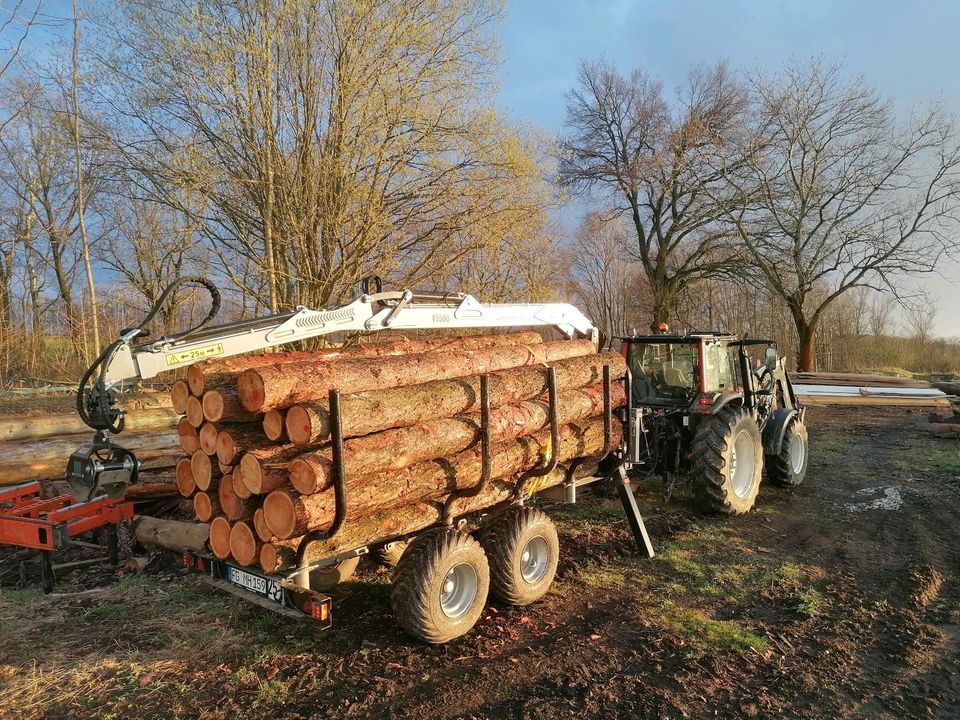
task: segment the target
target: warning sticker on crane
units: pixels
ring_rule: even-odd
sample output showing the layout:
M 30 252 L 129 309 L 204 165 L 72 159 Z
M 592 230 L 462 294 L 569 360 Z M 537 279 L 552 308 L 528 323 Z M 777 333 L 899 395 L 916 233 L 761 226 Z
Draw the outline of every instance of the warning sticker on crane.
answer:
M 167 355 L 166 359 L 166 363 L 168 367 L 181 364 L 188 362 L 196 362 L 208 358 L 223 354 L 224 351 L 222 343 L 218 343 Z

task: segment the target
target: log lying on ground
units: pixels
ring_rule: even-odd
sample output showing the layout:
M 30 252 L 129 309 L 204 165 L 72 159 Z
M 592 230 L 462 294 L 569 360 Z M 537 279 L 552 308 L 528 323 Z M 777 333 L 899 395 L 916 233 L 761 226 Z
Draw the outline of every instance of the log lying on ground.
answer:
M 204 552 L 208 537 L 208 526 L 202 523 L 182 522 L 146 516 L 136 516 L 133 521 L 134 534 L 138 542 L 145 545 L 176 551 L 191 550 L 197 552 Z
M 88 433 L 92 434 L 91 430 L 80 418 L 76 412 L 36 415 L 24 415 L 20 414 L 0 419 L 0 442 L 54 438 L 65 435 Z M 125 432 L 130 433 L 149 432 L 176 428 L 179 421 L 179 415 L 174 409 L 167 407 L 137 409 L 134 402 L 125 402 L 120 404 L 127 412 L 125 419 Z
M 199 398 L 207 391 L 233 381 L 234 375 L 247 369 L 308 361 L 327 361 L 346 358 L 385 357 L 429 352 L 491 348 L 506 345 L 527 345 L 543 342 L 539 333 L 528 331 L 521 332 L 414 340 L 396 340 L 339 348 L 333 348 L 309 352 L 293 352 L 224 358 L 194 365 L 187 369 L 188 391 Z
M 230 554 L 240 564 L 245 566 L 254 565 L 258 561 L 262 543 L 256 535 L 250 521 L 243 520 L 234 523 L 231 529 L 229 540 Z
M 209 422 L 251 422 L 259 420 L 257 415 L 249 412 L 243 408 L 236 387 L 222 387 L 204 392 L 201 403 L 203 416 Z
M 0 486 L 17 484 L 31 480 L 58 479 L 63 477 L 68 457 L 81 446 L 90 443 L 91 435 L 89 428 L 86 433 L 47 438 L 27 443 L 7 443 L 0 458 Z M 144 468 L 173 467 L 182 455 L 178 434 L 174 428 L 163 432 L 125 433 L 122 437 L 123 446 L 135 452 L 138 458 L 144 461 Z
M 274 442 L 281 442 L 287 437 L 285 424 L 286 418 L 286 410 L 280 409 L 272 409 L 265 414 L 262 421 L 262 428 L 264 433 L 268 439 Z
M 944 438 L 960 438 L 960 424 L 944 423 L 930 423 L 925 426 L 925 429 L 933 436 Z
M 186 418 L 181 418 L 178 423 L 177 428 L 178 435 L 181 448 L 190 456 L 200 448 L 200 440 L 198 431 L 189 422 Z
M 304 558 L 308 562 L 319 561 L 358 547 L 386 542 L 402 536 L 414 533 L 438 523 L 442 518 L 443 500 L 413 503 L 372 514 L 354 521 L 348 521 L 332 539 L 312 541 L 308 546 Z M 453 505 L 454 517 L 459 517 L 495 506 L 510 499 L 515 487 L 515 478 L 492 480 L 485 491 L 474 497 L 457 500 Z M 538 485 L 541 490 L 563 483 L 567 467 L 560 465 L 556 470 L 540 479 Z M 583 477 L 591 473 L 596 466 L 584 465 L 577 468 L 576 477 Z M 267 543 L 261 547 L 261 563 L 264 557 L 264 549 L 271 545 Z M 273 572 L 289 567 L 269 570 Z
M 397 470 L 423 461 L 455 454 L 480 443 L 481 431 L 478 417 L 458 416 L 433 420 L 352 439 L 344 443 L 344 463 L 347 481 L 353 481 L 389 470 Z M 518 403 L 491 408 L 489 430 L 491 442 L 498 443 L 516 437 L 532 434 L 549 426 L 549 406 L 543 402 L 525 401 Z M 291 482 L 296 490 L 306 495 L 318 492 L 330 486 L 333 478 L 333 464 L 330 449 L 326 449 L 302 455 L 291 461 L 289 468 Z M 599 415 L 603 409 L 603 389 L 600 384 L 587 388 L 565 391 L 558 394 L 557 414 L 560 425 Z M 626 402 L 623 384 L 617 381 L 612 388 L 612 407 L 619 407 Z
M 341 423 L 345 437 L 353 437 L 438 418 L 479 412 L 479 376 L 435 381 L 420 384 L 345 395 L 341 399 Z M 523 366 L 489 374 L 488 389 L 491 407 L 512 403 L 542 396 L 547 390 L 547 370 L 538 366 Z M 601 382 L 604 365 L 609 365 L 614 380 L 624 377 L 626 366 L 623 357 L 617 353 L 609 352 L 563 359 L 550 364 L 555 370 L 558 391 L 576 389 Z M 294 406 L 287 411 L 286 420 L 287 437 L 296 445 L 320 444 L 330 437 L 329 410 L 325 399 L 314 403 Z M 265 429 L 269 414 L 264 420 Z
M 391 471 L 373 476 L 347 476 L 347 521 L 354 521 L 382 510 L 448 494 L 457 489 L 475 486 L 481 478 L 481 450 L 473 448 L 455 456 L 422 463 L 398 472 Z M 333 491 L 304 496 L 282 489 L 269 494 L 263 504 L 264 520 L 272 533 L 282 539 L 329 527 L 333 520 L 335 511 L 335 499 Z M 524 472 L 538 466 L 546 455 L 550 439 L 549 430 L 495 445 L 491 453 L 491 477 L 500 478 Z M 603 444 L 603 422 L 599 418 L 562 426 L 558 459 L 563 462 L 601 452 Z M 622 432 L 619 421 L 614 420 L 614 446 L 619 445 Z
M 511 345 L 482 350 L 427 353 L 384 358 L 319 362 L 306 362 L 245 370 L 238 378 L 237 384 L 244 407 L 251 412 L 262 412 L 326 398 L 332 388 L 345 394 L 422 383 L 433 380 L 463 377 L 525 365 L 542 364 L 570 357 L 594 354 L 595 349 L 591 340 L 569 340 L 530 345 Z

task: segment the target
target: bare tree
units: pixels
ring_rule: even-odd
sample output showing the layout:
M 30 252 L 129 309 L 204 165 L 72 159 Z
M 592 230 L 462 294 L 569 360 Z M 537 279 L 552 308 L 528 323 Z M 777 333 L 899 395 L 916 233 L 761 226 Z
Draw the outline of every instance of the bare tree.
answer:
M 778 76 L 755 78 L 752 84 L 756 110 L 758 152 L 740 186 L 744 200 L 736 218 L 738 230 L 755 266 L 772 293 L 788 305 L 799 339 L 799 369 L 814 370 L 817 332 L 826 309 L 840 297 L 857 287 L 894 290 L 905 276 L 932 271 L 942 256 L 956 246 L 952 230 L 957 219 L 960 172 L 960 147 L 954 125 L 937 107 L 917 115 L 907 127 L 896 126 L 891 107 L 861 78 L 846 80 L 842 67 L 817 60 L 810 63 L 790 65 Z
M 890 302 L 890 298 L 881 293 L 874 293 L 869 306 L 868 317 L 868 326 L 870 334 L 877 338 L 887 334 L 889 330 L 890 321 L 894 305 Z
M 635 233 L 634 250 L 653 293 L 652 327 L 674 318 L 683 291 L 704 279 L 726 272 L 731 264 L 730 244 L 733 232 L 726 215 L 735 196 L 725 177 L 743 164 L 743 131 L 747 102 L 744 90 L 723 64 L 690 72 L 686 86 L 671 106 L 665 98 L 661 86 L 638 69 L 624 77 L 604 60 L 581 64 L 577 87 L 567 94 L 567 133 L 561 145 L 559 184 L 579 192 L 595 191 L 628 219 Z

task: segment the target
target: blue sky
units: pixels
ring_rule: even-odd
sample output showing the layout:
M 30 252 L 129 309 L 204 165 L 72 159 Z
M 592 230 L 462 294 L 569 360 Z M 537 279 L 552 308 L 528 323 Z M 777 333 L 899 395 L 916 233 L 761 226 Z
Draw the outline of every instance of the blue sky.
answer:
M 501 34 L 503 60 L 499 103 L 512 117 L 553 132 L 560 131 L 564 113 L 563 93 L 573 85 L 579 60 L 604 55 L 623 69 L 638 66 L 661 81 L 668 92 L 679 85 L 692 65 L 725 59 L 736 68 L 774 68 L 786 59 L 821 55 L 843 60 L 853 76 L 861 74 L 906 113 L 913 106 L 941 98 L 952 111 L 960 115 L 960 0 L 872 0 L 711 0 L 557 0 L 512 0 Z M 960 265 L 948 268 L 949 279 L 933 277 L 923 282 L 939 298 L 936 331 L 943 336 L 960 336 Z

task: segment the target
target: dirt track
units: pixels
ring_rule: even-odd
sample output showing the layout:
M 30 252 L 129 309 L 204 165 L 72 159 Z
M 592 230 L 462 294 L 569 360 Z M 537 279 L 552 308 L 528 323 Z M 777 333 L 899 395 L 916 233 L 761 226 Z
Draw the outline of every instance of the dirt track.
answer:
M 280 619 L 170 571 L 127 579 L 93 593 L 46 600 L 34 592 L 6 590 L 0 596 L 0 717 L 259 717 L 549 718 L 742 717 L 857 718 L 960 717 L 960 443 L 923 437 L 915 427 L 924 414 L 897 409 L 811 408 L 813 459 L 807 483 L 794 493 L 766 487 L 754 514 L 731 521 L 701 517 L 689 496 L 663 503 L 658 485 L 638 492 L 659 556 L 650 562 L 635 553 L 617 501 L 592 498 L 576 505 L 549 508 L 560 527 L 563 556 L 557 583 L 546 601 L 522 610 L 492 605 L 472 634 L 447 646 L 429 647 L 407 639 L 391 622 L 387 571 L 373 568 L 335 592 L 336 626 L 325 633 Z M 3 555 L 0 566 L 6 584 L 11 557 Z

